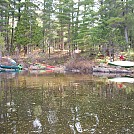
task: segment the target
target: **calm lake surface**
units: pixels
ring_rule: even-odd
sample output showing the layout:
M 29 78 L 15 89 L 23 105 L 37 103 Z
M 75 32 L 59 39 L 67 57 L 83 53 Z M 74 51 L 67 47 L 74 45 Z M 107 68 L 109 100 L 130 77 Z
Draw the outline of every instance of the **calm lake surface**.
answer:
M 63 74 L 47 72 L 21 72 L 17 73 L 0 73 L 0 134 L 76 134 L 80 133 L 85 134 L 134 134 L 134 83 L 120 83 L 112 82 L 106 77 L 100 77 L 91 75 L 75 74 Z

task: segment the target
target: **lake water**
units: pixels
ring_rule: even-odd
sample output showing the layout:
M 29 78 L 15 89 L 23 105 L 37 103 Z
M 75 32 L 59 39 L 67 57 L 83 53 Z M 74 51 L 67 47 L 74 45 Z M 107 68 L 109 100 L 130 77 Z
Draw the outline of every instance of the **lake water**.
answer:
M 38 72 L 33 72 L 7 73 L 0 73 L 0 134 L 76 134 L 80 133 L 85 134 L 134 134 L 134 83 L 122 83 L 112 82 L 106 77 L 100 77 L 91 75 L 77 74 L 63 74 L 47 72 Z

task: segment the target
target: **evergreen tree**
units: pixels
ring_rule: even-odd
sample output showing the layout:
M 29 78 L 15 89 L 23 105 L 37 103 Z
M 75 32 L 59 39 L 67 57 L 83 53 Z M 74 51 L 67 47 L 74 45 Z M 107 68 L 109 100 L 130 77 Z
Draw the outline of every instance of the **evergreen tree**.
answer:
M 18 21 L 19 20 L 17 23 L 17 27 L 15 29 L 15 41 L 16 45 L 20 50 L 23 47 L 25 51 L 25 54 L 30 51 L 31 51 L 31 49 L 33 45 L 37 45 L 37 41 L 35 41 L 36 35 L 34 34 L 39 32 L 35 31 L 38 29 L 40 31 L 38 28 L 37 19 L 36 21 L 37 15 L 38 14 L 34 11 L 38 8 L 38 6 L 31 2 L 29 1 L 31 0 L 27 0 L 24 2 L 18 4 L 23 5 L 21 9 L 19 6 L 19 11 L 22 11 L 20 12 L 19 13 Z M 42 36 L 38 36 L 40 37 Z M 39 39 L 41 38 L 37 38 Z

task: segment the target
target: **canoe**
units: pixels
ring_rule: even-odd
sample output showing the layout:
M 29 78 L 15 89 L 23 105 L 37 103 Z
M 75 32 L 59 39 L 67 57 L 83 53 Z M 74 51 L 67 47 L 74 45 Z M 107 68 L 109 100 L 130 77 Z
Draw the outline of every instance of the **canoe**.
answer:
M 18 68 L 17 70 L 13 69 L 6 69 L 0 68 L 0 72 L 19 72 Z
M 29 70 L 49 70 L 50 69 L 51 70 L 56 67 L 48 65 L 37 63 L 39 64 L 30 65 Z
M 15 69 L 16 70 L 20 68 L 17 66 L 12 66 L 4 65 L 0 65 L 0 68 L 7 69 Z
M 134 83 L 134 78 L 128 77 L 115 77 L 117 78 L 112 78 L 108 80 L 112 82 L 118 82 L 116 83 L 120 82 L 118 83 L 124 83 L 122 82 L 126 83 L 124 82 L 129 83 Z
M 38 64 L 34 64 L 36 65 L 30 65 L 29 70 L 45 70 L 46 68 L 46 66 L 44 65 Z
M 109 65 L 118 66 L 127 68 L 134 67 L 134 62 L 130 61 L 115 61 L 111 62 L 108 62 Z
M 17 71 L 22 70 L 22 66 L 21 65 L 15 66 L 4 65 L 0 65 L 0 72 L 11 72 L 9 71 L 13 72 L 11 71 Z

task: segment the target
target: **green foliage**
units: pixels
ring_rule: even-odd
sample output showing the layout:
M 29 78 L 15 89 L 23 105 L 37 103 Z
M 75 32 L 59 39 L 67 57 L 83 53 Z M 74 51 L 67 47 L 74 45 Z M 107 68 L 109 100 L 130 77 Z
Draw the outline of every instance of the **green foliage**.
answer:
M 34 46 L 39 46 L 43 49 L 48 47 L 58 46 L 62 45 L 61 49 L 67 48 L 72 49 L 76 46 L 85 49 L 89 49 L 94 46 L 99 48 L 100 45 L 107 44 L 107 46 L 113 43 L 117 47 L 121 48 L 122 46 L 127 48 L 129 43 L 133 49 L 134 47 L 134 14 L 133 16 L 134 8 L 134 1 L 130 0 L 125 1 L 117 0 L 112 0 L 98 1 L 97 5 L 95 0 L 80 0 L 76 1 L 72 0 L 57 0 L 56 2 L 52 0 L 45 0 L 41 2 L 37 2 L 26 0 L 27 1 L 11 0 L 3 0 L 0 2 L 1 6 L 0 12 L 1 10 L 0 31 L 4 34 L 6 41 L 6 47 L 14 47 L 19 46 L 22 48 L 27 45 Z M 42 11 L 40 13 L 34 12 L 38 10 Z M 12 43 L 13 46 L 9 45 Z
M 115 27 L 122 26 L 122 25 L 124 22 L 125 21 L 124 18 L 116 17 L 111 17 L 108 21 L 107 19 L 107 24 L 111 26 L 111 27 Z

